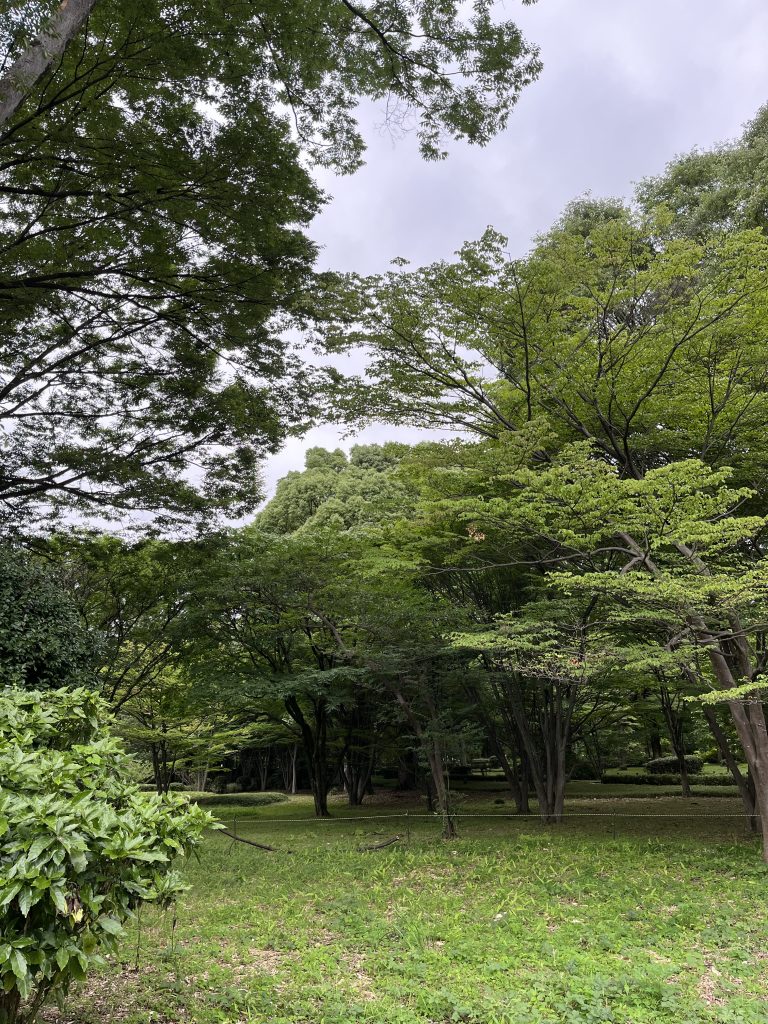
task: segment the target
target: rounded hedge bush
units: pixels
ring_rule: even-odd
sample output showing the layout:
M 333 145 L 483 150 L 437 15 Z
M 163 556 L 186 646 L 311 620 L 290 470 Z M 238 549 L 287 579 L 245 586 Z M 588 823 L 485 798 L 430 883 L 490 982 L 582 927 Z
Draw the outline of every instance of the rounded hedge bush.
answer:
M 646 770 L 653 774 L 658 774 L 679 773 L 680 768 L 679 759 L 675 756 L 665 756 L 648 761 L 645 765 Z M 703 767 L 703 759 L 695 755 L 685 755 L 684 759 L 688 773 L 693 775 L 700 773 Z

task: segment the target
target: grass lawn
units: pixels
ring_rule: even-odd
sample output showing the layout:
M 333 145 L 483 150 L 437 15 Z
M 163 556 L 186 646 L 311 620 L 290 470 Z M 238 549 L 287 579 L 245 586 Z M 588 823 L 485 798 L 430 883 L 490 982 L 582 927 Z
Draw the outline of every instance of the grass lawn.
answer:
M 459 839 L 441 841 L 438 824 L 416 802 L 381 796 L 349 818 L 313 823 L 307 797 L 265 807 L 217 807 L 237 833 L 280 847 L 270 854 L 213 834 L 187 873 L 191 888 L 174 915 L 147 910 L 124 943 L 121 956 L 86 985 L 72 989 L 65 1011 L 48 1010 L 44 1020 L 77 1024 L 146 1024 L 163 1022 L 291 1024 L 441 1024 L 455 1021 L 470 1024 L 768 1024 L 768 869 L 760 863 L 757 842 L 746 834 L 733 798 L 572 799 L 570 810 L 580 813 L 558 828 L 507 818 L 492 794 L 464 797 L 461 812 L 493 816 L 462 819 Z M 402 833 L 399 843 L 372 852 L 357 848 Z M 406 810 L 409 824 L 366 817 Z M 339 802 L 333 811 L 350 814 Z

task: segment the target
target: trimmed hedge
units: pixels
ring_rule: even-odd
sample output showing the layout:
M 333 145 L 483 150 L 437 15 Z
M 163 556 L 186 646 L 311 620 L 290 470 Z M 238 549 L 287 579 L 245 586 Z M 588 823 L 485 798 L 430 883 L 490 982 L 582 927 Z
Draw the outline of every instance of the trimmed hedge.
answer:
M 652 774 L 679 774 L 679 762 L 677 756 L 665 756 L 648 761 L 645 765 L 645 769 Z M 685 755 L 685 762 L 689 774 L 694 775 L 700 773 L 703 767 L 703 759 L 695 755 Z
M 661 786 L 681 786 L 681 775 L 675 773 L 653 774 L 640 772 L 619 774 L 607 772 L 603 774 L 600 780 L 603 784 Z M 731 775 L 696 774 L 689 776 L 689 784 L 697 786 L 728 787 L 735 787 L 735 783 Z
M 224 805 L 238 807 L 258 807 L 285 802 L 289 799 L 285 794 L 269 792 L 257 792 L 255 793 L 229 793 L 225 794 L 209 793 L 188 793 L 188 798 L 200 806 L 215 805 Z

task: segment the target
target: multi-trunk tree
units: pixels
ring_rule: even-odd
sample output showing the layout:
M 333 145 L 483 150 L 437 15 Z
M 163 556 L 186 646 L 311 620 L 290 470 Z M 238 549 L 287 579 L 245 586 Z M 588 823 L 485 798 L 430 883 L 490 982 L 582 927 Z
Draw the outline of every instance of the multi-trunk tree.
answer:
M 367 415 L 469 429 L 503 447 L 506 437 L 528 445 L 528 466 L 507 481 L 520 526 L 549 547 L 536 553 L 536 564 L 551 576 L 557 570 L 574 573 L 568 594 L 621 606 L 628 601 L 642 622 L 647 587 L 667 611 L 666 625 L 650 623 L 652 640 L 666 627 L 663 646 L 705 685 L 717 685 L 728 705 L 756 790 L 756 800 L 768 844 L 768 735 L 760 690 L 763 668 L 762 512 L 765 507 L 763 447 L 768 425 L 768 387 L 762 343 L 768 318 L 768 243 L 760 229 L 696 238 L 674 236 L 672 215 L 663 209 L 644 219 L 611 207 L 580 204 L 538 244 L 526 261 L 509 260 L 502 240 L 492 234 L 462 250 L 459 261 L 359 282 L 343 309 L 346 321 L 335 345 L 366 342 L 371 353 L 370 384 L 363 387 Z M 548 475 L 563 491 L 539 506 L 539 482 Z M 482 493 L 465 511 L 482 531 Z M 689 643 L 701 653 L 695 666 L 679 652 Z M 359 396 L 349 386 L 349 415 L 360 414 Z M 500 512 L 489 499 L 484 509 L 491 520 Z

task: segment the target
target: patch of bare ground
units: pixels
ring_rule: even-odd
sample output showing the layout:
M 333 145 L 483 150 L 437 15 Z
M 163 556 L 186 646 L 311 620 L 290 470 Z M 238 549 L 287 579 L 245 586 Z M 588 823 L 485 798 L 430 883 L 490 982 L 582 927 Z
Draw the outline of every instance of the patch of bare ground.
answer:
M 710 963 L 696 985 L 696 990 L 699 998 L 709 1006 L 725 1006 L 725 1000 L 718 992 L 721 983 L 722 973 Z
M 296 954 L 288 952 L 271 949 L 250 948 L 247 952 L 247 959 L 235 965 L 233 969 L 236 976 L 240 976 L 252 973 L 261 973 L 276 976 L 288 961 L 295 958 Z
M 376 997 L 373 987 L 373 980 L 365 969 L 365 957 L 356 953 L 343 953 L 340 958 L 342 964 L 346 969 L 347 978 L 356 997 L 365 1002 L 373 1001 Z

